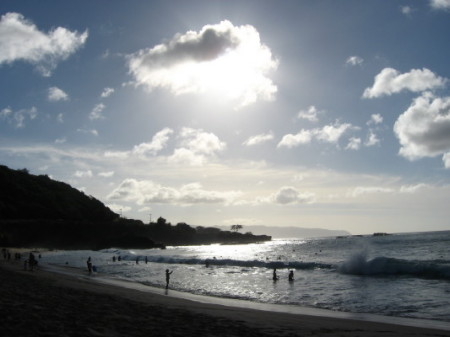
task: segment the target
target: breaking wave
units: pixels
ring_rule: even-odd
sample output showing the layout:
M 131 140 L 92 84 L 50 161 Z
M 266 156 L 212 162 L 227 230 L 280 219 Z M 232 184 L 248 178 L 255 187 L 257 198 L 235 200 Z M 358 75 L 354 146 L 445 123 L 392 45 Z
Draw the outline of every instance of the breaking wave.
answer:
M 331 264 L 322 263 L 316 262 L 309 262 L 297 261 L 293 262 L 283 261 L 272 261 L 250 260 L 222 259 L 212 258 L 208 259 L 191 257 L 163 256 L 147 256 L 147 261 L 154 263 L 177 264 L 197 265 L 224 266 L 250 267 L 265 268 L 271 269 L 275 268 L 279 269 L 288 268 L 303 270 L 316 269 L 327 269 L 336 268 Z M 137 259 L 142 262 L 146 257 L 127 252 L 128 253 L 121 252 L 121 258 L 126 261 L 134 261 Z M 103 252 L 107 252 L 120 253 L 118 250 L 103 250 Z
M 375 276 L 381 277 L 386 276 L 396 276 L 415 277 L 433 279 L 450 280 L 450 261 L 444 260 L 421 261 L 417 260 L 407 260 L 384 257 L 378 257 L 368 260 L 365 251 L 352 256 L 347 260 L 337 265 L 320 262 L 298 261 L 278 261 L 246 260 L 226 259 L 212 258 L 208 259 L 195 257 L 171 256 L 163 255 L 148 256 L 147 261 L 153 263 L 170 264 L 203 265 L 227 267 L 234 267 L 278 269 L 289 268 L 299 270 L 305 270 L 326 269 L 348 275 Z M 135 261 L 137 258 L 142 263 L 147 256 L 142 256 L 130 251 L 111 250 L 104 250 L 104 252 L 119 253 L 124 261 Z
M 341 264 L 337 268 L 339 272 L 345 274 L 369 276 L 409 276 L 433 279 L 441 279 L 450 280 L 450 261 L 441 260 L 425 261 L 412 261 L 393 258 L 381 257 L 377 257 L 368 261 L 364 253 L 361 254 L 357 254 Z

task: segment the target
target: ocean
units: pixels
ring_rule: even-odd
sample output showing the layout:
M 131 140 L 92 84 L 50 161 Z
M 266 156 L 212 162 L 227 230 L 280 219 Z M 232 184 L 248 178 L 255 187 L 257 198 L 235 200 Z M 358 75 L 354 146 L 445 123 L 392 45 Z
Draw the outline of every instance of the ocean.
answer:
M 374 314 L 386 316 L 422 319 L 450 322 L 450 231 L 438 232 L 395 234 L 384 236 L 359 236 L 305 239 L 279 240 L 258 244 L 240 245 L 215 245 L 172 247 L 166 249 L 128 250 L 111 248 L 99 251 L 55 251 L 42 254 L 41 263 L 81 268 L 87 271 L 86 260 L 90 256 L 97 273 L 119 280 L 125 280 L 154 287 L 166 288 L 165 270 L 174 271 L 170 276 L 170 289 L 193 294 L 263 303 L 325 309 L 340 312 Z M 294 272 L 294 281 L 287 280 L 290 269 Z M 274 268 L 279 279 L 273 280 Z

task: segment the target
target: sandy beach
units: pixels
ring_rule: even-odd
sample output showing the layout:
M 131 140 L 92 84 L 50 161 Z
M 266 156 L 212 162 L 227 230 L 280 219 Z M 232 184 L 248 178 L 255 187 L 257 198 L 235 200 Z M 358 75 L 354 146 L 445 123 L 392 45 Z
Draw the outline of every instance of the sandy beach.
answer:
M 146 292 L 93 282 L 83 271 L 78 271 L 80 277 L 51 272 L 42 268 L 34 271 L 25 271 L 21 262 L 1 260 L 0 265 L 0 328 L 2 336 L 366 336 L 450 336 L 450 331 L 437 330 L 382 323 L 264 311 L 197 302 L 171 296 L 169 291 L 166 295 Z

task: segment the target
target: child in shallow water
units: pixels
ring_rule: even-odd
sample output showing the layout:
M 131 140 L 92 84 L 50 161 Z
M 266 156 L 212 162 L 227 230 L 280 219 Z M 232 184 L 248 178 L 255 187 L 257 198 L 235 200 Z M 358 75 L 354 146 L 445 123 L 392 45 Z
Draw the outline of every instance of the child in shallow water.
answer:
M 169 272 L 169 269 L 166 269 L 166 289 L 169 287 L 170 275 L 174 272 L 172 271 Z

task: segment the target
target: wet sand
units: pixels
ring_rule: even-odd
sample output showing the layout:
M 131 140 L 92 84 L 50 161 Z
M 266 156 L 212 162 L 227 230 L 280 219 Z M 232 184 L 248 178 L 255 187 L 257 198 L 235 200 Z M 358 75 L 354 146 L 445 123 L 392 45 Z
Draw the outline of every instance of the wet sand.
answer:
M 21 263 L 0 261 L 0 332 L 2 336 L 169 336 L 335 336 L 450 336 L 450 331 L 447 331 L 365 321 L 264 311 L 198 302 L 171 296 L 170 291 L 165 295 L 131 289 L 95 282 L 83 271 L 78 271 L 78 275 L 69 275 L 51 272 L 47 270 L 25 271 Z

